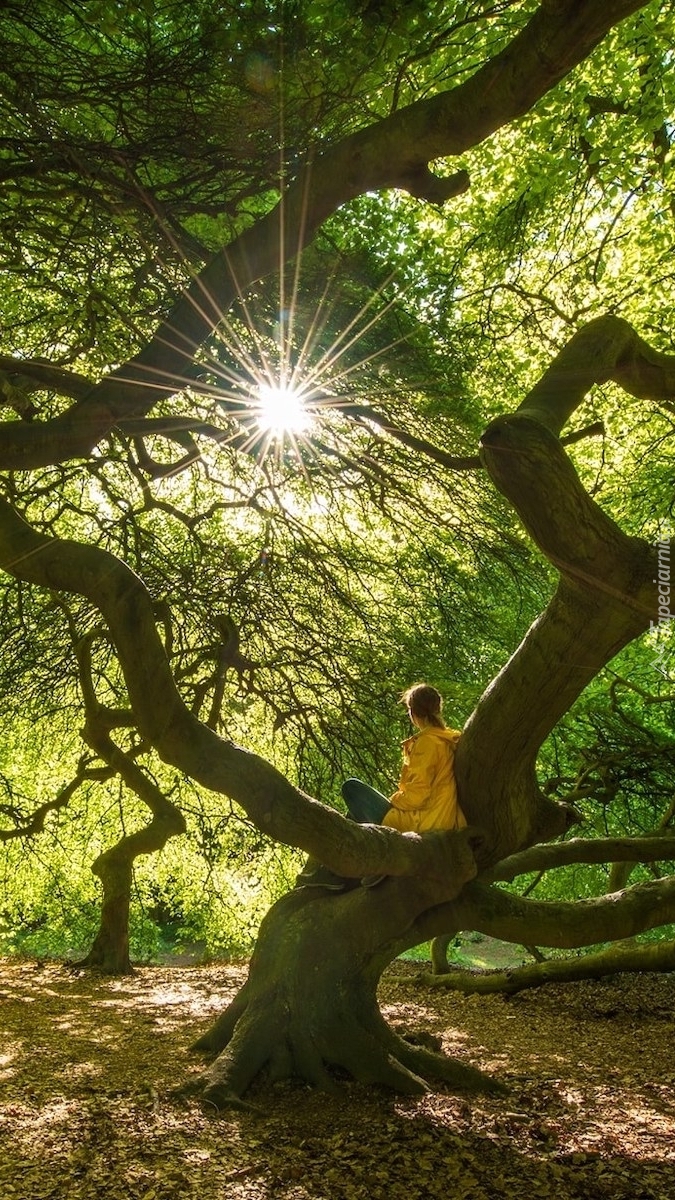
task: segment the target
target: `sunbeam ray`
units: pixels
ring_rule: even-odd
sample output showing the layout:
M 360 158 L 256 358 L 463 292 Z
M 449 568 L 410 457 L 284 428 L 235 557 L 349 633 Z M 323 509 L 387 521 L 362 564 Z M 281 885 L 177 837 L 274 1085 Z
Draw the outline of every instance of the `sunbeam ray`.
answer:
M 334 317 L 342 296 L 337 281 L 341 264 L 336 260 L 305 323 L 300 321 L 310 170 L 304 171 L 304 187 L 295 230 L 289 229 L 286 205 L 287 174 L 283 76 L 283 47 L 279 50 L 279 146 L 277 211 L 279 226 L 278 301 L 276 321 L 262 307 L 256 312 L 259 300 L 241 285 L 233 257 L 221 250 L 232 281 L 234 301 L 227 311 L 219 312 L 215 298 L 159 211 L 152 215 L 191 280 L 190 302 L 200 320 L 213 326 L 213 332 L 195 353 L 193 364 L 178 372 L 136 362 L 130 365 L 128 382 L 165 394 L 170 387 L 173 395 L 199 396 L 219 409 L 239 428 L 225 429 L 216 440 L 211 429 L 207 435 L 224 448 L 231 447 L 253 456 L 260 466 L 270 461 L 278 468 L 292 460 L 309 483 L 308 462 L 325 466 L 327 441 L 319 435 L 319 426 L 330 420 L 331 410 L 352 420 L 367 418 L 367 399 L 355 385 L 362 372 L 405 340 L 405 334 L 348 362 L 344 361 L 401 300 L 400 286 L 388 300 L 385 295 L 397 277 L 393 271 L 343 323 Z M 186 333 L 165 323 L 157 338 L 172 353 L 186 346 Z M 337 426 L 330 438 L 343 436 Z M 350 456 L 340 452 L 345 465 Z M 292 274 L 286 267 L 294 259 Z M 151 199 L 144 197 L 152 212 Z

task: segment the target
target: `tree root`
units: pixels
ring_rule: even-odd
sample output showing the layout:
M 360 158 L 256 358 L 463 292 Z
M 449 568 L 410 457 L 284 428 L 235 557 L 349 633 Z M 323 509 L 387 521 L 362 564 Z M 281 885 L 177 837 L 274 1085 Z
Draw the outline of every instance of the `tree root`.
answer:
M 259 1116 L 263 1115 L 264 1111 L 261 1107 L 244 1100 L 236 1094 L 226 1092 L 224 1088 L 211 1087 L 204 1090 L 202 1097 L 202 1102 L 206 1109 L 218 1113 L 229 1108 Z
M 411 1044 L 405 1037 L 396 1040 L 402 1045 L 398 1052 L 399 1059 L 406 1065 L 427 1079 L 436 1079 L 448 1085 L 452 1090 L 473 1094 L 487 1094 L 502 1095 L 508 1093 L 508 1088 L 502 1083 L 478 1069 L 441 1054 Z
M 376 896 L 357 888 L 354 893 L 329 899 L 312 897 L 310 890 L 293 892 L 279 900 L 263 921 L 246 982 L 212 1027 L 192 1047 L 214 1057 L 205 1075 L 204 1099 L 212 1106 L 232 1105 L 263 1071 L 271 1082 L 296 1077 L 321 1090 L 334 1091 L 340 1071 L 362 1084 L 383 1086 L 408 1095 L 422 1095 L 430 1089 L 429 1080 L 439 1079 L 459 1091 L 501 1091 L 501 1087 L 480 1072 L 413 1044 L 393 1032 L 378 1009 L 377 988 L 381 972 L 396 951 L 396 934 L 410 905 L 428 905 L 425 881 L 408 883 L 393 881 Z
M 193 1043 L 190 1049 L 196 1052 L 211 1054 L 217 1054 L 228 1045 L 233 1035 L 238 1020 L 245 1012 L 248 1001 L 247 989 L 249 984 L 245 983 L 225 1010 L 208 1031 Z
M 324 1091 L 335 1091 L 338 1085 L 332 1071 L 337 1067 L 362 1084 L 383 1086 L 405 1095 L 422 1095 L 430 1090 L 430 1081 L 439 1080 L 454 1090 L 472 1093 L 504 1094 L 504 1086 L 479 1070 L 417 1045 L 389 1028 L 375 1002 L 364 1004 L 363 994 L 357 1002 L 335 1005 L 322 1010 L 319 1003 L 300 1020 L 294 1016 L 287 997 L 276 991 L 243 1005 L 241 991 L 217 1023 L 218 1038 L 208 1035 L 195 1044 L 197 1048 L 212 1051 L 222 1040 L 226 1026 L 232 1030 L 228 1044 L 221 1050 L 203 1077 L 203 1101 L 215 1108 L 236 1106 L 254 1079 L 264 1071 L 272 1082 L 296 1077 Z
M 68 971 L 73 971 L 85 970 L 102 975 L 111 976 L 132 976 L 135 972 L 129 959 L 120 959 L 106 958 L 90 952 L 84 958 L 77 960 L 68 960 L 63 964 Z

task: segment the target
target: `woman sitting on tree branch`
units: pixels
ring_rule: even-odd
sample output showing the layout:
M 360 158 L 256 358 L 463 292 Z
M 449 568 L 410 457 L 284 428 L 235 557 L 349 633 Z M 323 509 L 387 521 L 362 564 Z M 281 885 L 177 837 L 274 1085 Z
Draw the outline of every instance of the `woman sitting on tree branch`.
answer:
M 436 689 L 426 683 L 415 683 L 402 694 L 401 702 L 406 704 L 411 721 L 419 731 L 402 742 L 403 763 L 398 789 L 389 799 L 376 789 L 358 779 L 350 778 L 341 787 L 350 818 L 360 823 L 382 824 L 401 832 L 412 831 L 420 833 L 436 830 L 451 830 L 464 828 L 467 823 L 458 802 L 454 766 L 455 751 L 460 735 L 459 731 L 447 728 L 442 717 L 442 697 Z M 310 861 L 298 877 L 297 885 L 322 887 L 331 890 L 344 890 L 348 882 L 320 865 L 314 866 Z M 385 876 L 368 876 L 361 881 L 364 886 L 373 886 Z

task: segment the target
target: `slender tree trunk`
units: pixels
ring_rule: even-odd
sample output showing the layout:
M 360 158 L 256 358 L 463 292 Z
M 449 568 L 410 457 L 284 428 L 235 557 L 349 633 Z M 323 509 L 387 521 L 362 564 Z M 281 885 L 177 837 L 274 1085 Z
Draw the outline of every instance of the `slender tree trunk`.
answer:
M 88 954 L 73 966 L 94 968 L 109 974 L 132 974 L 129 940 L 129 913 L 134 861 L 140 856 L 163 849 L 170 837 L 184 834 L 186 827 L 185 819 L 177 807 L 165 797 L 161 790 L 133 759 L 122 751 L 92 717 L 85 731 L 86 740 L 121 777 L 129 789 L 145 803 L 152 813 L 152 819 L 143 828 L 121 838 L 119 842 L 99 856 L 92 865 L 92 870 L 101 880 L 103 896 L 99 928 Z
M 129 936 L 129 917 L 132 880 L 132 862 L 125 856 L 121 857 L 117 852 L 118 848 L 114 847 L 100 856 L 92 866 L 92 871 L 100 878 L 103 891 L 99 928 L 87 955 L 72 966 L 93 968 L 107 974 L 121 975 L 134 973 L 130 957 Z

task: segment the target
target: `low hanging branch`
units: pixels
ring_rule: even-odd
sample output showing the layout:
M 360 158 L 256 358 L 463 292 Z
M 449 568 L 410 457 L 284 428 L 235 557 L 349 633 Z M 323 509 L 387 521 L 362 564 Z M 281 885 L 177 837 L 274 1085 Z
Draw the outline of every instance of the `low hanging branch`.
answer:
M 596 979 L 624 972 L 671 971 L 675 968 L 675 941 L 670 940 L 638 945 L 633 941 L 615 944 L 601 951 L 578 958 L 553 959 L 504 970 L 477 972 L 447 968 L 447 973 L 422 976 L 427 985 L 446 988 L 468 994 L 514 994 L 528 988 L 538 987 L 548 983 L 563 983 L 588 979 Z
M 106 767 L 92 767 L 88 758 L 80 761 L 75 776 L 51 799 L 38 806 L 27 819 L 13 828 L 0 830 L 0 843 L 16 839 L 31 838 L 43 831 L 46 818 L 50 813 L 59 811 L 67 807 L 72 797 L 86 782 L 109 780 L 115 772 Z
M 514 944 L 563 949 L 572 949 L 631 938 L 647 930 L 671 923 L 675 920 L 675 875 L 661 880 L 637 884 L 619 892 L 588 899 L 565 902 L 536 901 L 518 896 L 476 880 L 468 884 L 452 905 L 427 912 L 417 919 L 415 931 L 421 943 L 446 932 L 450 921 L 455 929 L 471 929 Z
M 274 839 L 310 852 L 338 873 L 357 879 L 365 874 L 385 872 L 391 876 L 421 874 L 438 882 L 441 899 L 449 878 L 475 875 L 471 830 L 421 836 L 376 826 L 359 826 L 298 790 L 266 760 L 224 739 L 190 713 L 180 697 L 156 626 L 152 602 L 142 582 L 124 563 L 102 549 L 36 533 L 5 501 L 0 501 L 0 566 L 16 577 L 56 591 L 75 592 L 88 598 L 103 614 L 123 671 L 136 724 L 143 740 L 154 747 L 164 761 L 179 768 L 202 785 L 237 801 L 257 827 Z
M 510 882 L 518 876 L 537 872 L 538 878 L 549 870 L 574 864 L 622 864 L 629 868 L 639 862 L 646 863 L 675 860 L 675 838 L 664 833 L 656 836 L 633 838 L 576 838 L 560 843 L 534 845 L 499 862 L 489 870 L 481 874 L 481 883 L 494 882 Z M 446 955 L 453 939 L 444 933 L 433 939 L 431 951 L 434 974 L 446 974 L 450 969 Z M 539 977 L 529 966 L 522 977 L 534 981 L 522 986 L 536 986 L 537 982 L 545 982 L 547 977 L 544 970 Z M 608 891 L 613 894 L 625 888 L 626 878 L 613 885 L 614 872 L 611 872 Z M 502 990 L 497 984 L 490 986 L 481 984 L 476 990 Z M 583 977 L 570 974 L 569 978 Z M 658 969 L 654 966 L 644 969 Z M 560 979 L 564 975 L 561 968 Z

